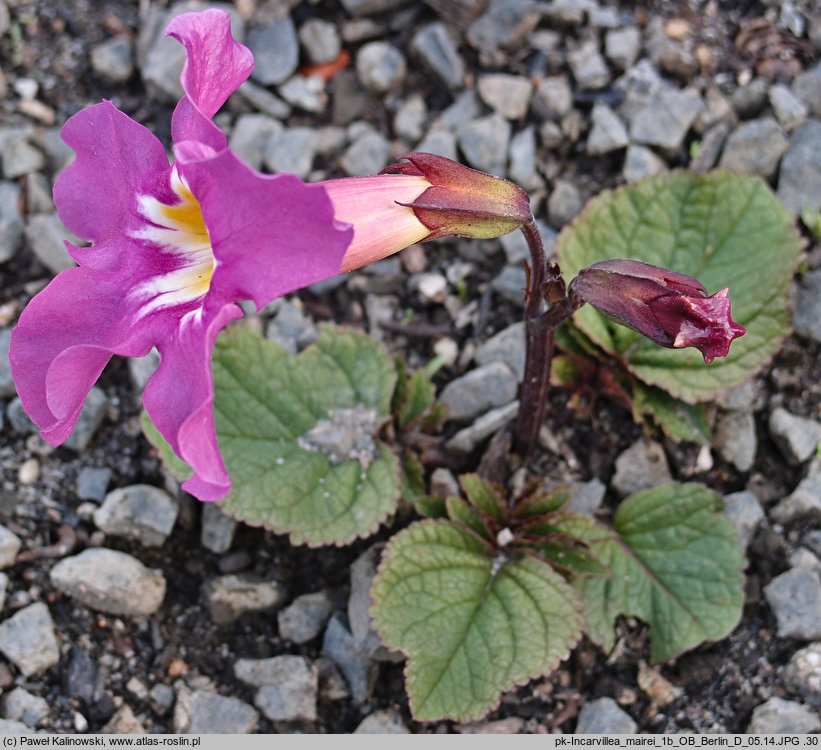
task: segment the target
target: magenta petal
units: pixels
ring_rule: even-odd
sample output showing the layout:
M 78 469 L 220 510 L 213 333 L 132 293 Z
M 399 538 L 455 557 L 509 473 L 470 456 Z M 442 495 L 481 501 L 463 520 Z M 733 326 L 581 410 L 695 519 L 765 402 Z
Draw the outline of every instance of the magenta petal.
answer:
M 175 110 L 172 121 L 172 135 L 175 142 L 190 140 L 200 141 L 219 151 L 226 146 L 224 135 L 209 121 L 229 97 L 250 74 L 253 68 L 252 52 L 232 38 L 229 14 L 224 10 L 211 9 L 201 12 L 186 13 L 173 18 L 165 31 L 182 43 L 186 52 L 186 60 L 181 79 L 185 95 Z
M 151 189 L 168 170 L 168 160 L 164 148 L 157 138 L 145 128 L 121 112 L 110 102 L 103 102 L 83 110 L 69 119 L 61 131 L 63 140 L 77 152 L 77 157 L 58 177 L 54 186 L 54 197 L 60 218 L 69 230 L 81 238 L 99 242 L 119 236 L 136 224 L 137 194 Z M 82 256 L 88 258 L 88 265 L 94 266 L 94 250 Z
M 26 411 L 41 430 L 42 437 L 53 446 L 59 444 L 67 438 L 74 426 L 88 392 L 112 355 L 143 356 L 150 348 L 157 331 L 151 318 L 138 320 L 134 309 L 123 295 L 123 282 L 117 275 L 85 268 L 73 268 L 59 274 L 23 311 L 11 336 L 9 358 L 16 387 Z
M 226 149 L 211 160 L 178 165 L 198 199 L 209 233 L 216 261 L 216 266 L 206 305 L 249 299 L 260 308 L 276 297 L 337 274 L 353 234 L 351 227 L 335 220 L 332 204 L 325 190 L 320 185 L 306 185 L 294 176 L 285 174 L 269 176 L 256 173 Z
M 181 486 L 201 500 L 210 501 L 220 499 L 230 490 L 231 483 L 220 454 L 214 425 L 213 402 L 214 394 L 210 360 L 215 339 L 224 326 L 242 315 L 241 309 L 232 303 L 221 308 L 211 317 L 200 311 L 193 312 L 183 318 L 176 334 L 158 343 L 161 359 L 161 364 L 148 383 L 143 396 L 143 402 L 153 422 L 177 454 L 193 468 L 195 474 Z

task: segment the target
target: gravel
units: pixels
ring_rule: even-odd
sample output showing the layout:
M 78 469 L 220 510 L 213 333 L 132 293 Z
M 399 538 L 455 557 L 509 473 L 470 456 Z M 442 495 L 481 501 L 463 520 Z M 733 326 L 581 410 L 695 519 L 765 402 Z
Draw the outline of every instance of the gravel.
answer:
M 579 713 L 575 734 L 631 734 L 637 731 L 636 723 L 612 698 L 604 697 L 584 704 Z
M 812 640 L 821 638 L 821 581 L 818 574 L 805 568 L 793 568 L 772 580 L 763 590 L 776 618 L 778 634 L 780 638 L 794 638 L 804 640 Z
M 94 512 L 94 522 L 105 534 L 135 539 L 145 546 L 154 547 L 161 546 L 169 536 L 176 521 L 179 509 L 177 502 L 161 489 L 148 485 L 134 485 L 114 490 L 107 495 L 101 507 Z
M 794 134 L 781 164 L 777 194 L 786 207 L 798 215 L 805 206 L 821 206 L 821 121 L 813 119 L 801 126 Z
M 426 66 L 448 87 L 452 89 L 458 89 L 464 85 L 465 71 L 465 66 L 451 35 L 446 26 L 438 21 L 427 25 L 420 29 L 413 37 L 411 41 L 411 48 Z
M 769 180 L 776 172 L 780 159 L 788 148 L 789 142 L 781 126 L 771 116 L 741 124 L 728 138 L 719 163 L 720 167 L 747 174 L 758 175 Z
M 323 590 L 298 597 L 287 607 L 278 613 L 278 623 L 279 633 L 282 638 L 296 644 L 303 644 L 312 640 L 321 634 L 335 607 L 335 601 L 328 591 Z
M 518 379 L 512 370 L 502 362 L 495 361 L 475 369 L 452 381 L 444 388 L 439 397 L 440 401 L 447 406 L 449 419 L 460 421 L 468 421 L 492 409 L 509 403 L 515 399 L 518 387 Z
M 254 68 L 251 74 L 252 79 L 265 86 L 282 84 L 292 76 L 298 66 L 299 47 L 295 28 L 291 17 L 287 16 L 262 27 L 251 28 L 247 33 L 246 43 L 254 56 Z
M 192 690 L 183 685 L 178 689 L 173 719 L 174 731 L 178 733 L 205 734 L 248 734 L 254 732 L 259 718 L 257 711 L 245 702 L 233 697 L 224 696 L 204 689 Z
M 230 574 L 207 581 L 204 587 L 204 594 L 212 619 L 216 624 L 223 625 L 233 622 L 247 613 L 268 611 L 280 607 L 286 598 L 285 589 L 276 581 L 261 581 L 245 576 Z
M 0 623 L 0 652 L 27 678 L 49 669 L 59 663 L 60 655 L 53 619 L 47 606 L 39 601 L 20 610 Z
M 658 443 L 642 439 L 631 446 L 616 459 L 615 472 L 610 485 L 623 497 L 645 489 L 671 481 L 672 477 L 663 448 Z
M 161 572 L 149 569 L 133 556 L 113 549 L 95 548 L 85 550 L 78 555 L 61 560 L 51 569 L 50 578 L 52 585 L 62 593 L 95 610 L 117 615 L 134 616 L 145 616 L 153 614 L 160 608 L 166 593 L 166 581 Z
M 817 732 L 821 728 L 821 720 L 815 711 L 801 704 L 776 697 L 772 697 L 754 709 L 747 732 L 751 734 L 797 734 Z
M 813 456 L 821 439 L 821 423 L 812 419 L 795 416 L 782 407 L 777 407 L 770 415 L 768 426 L 772 438 L 788 462 L 793 465 L 801 464 Z

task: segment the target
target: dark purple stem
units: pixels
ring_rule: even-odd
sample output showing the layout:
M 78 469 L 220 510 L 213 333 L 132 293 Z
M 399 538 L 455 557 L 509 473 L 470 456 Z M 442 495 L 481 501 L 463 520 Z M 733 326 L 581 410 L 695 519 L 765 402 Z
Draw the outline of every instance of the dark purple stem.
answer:
M 548 261 L 535 221 L 531 221 L 520 227 L 527 241 L 531 257 L 530 273 L 525 305 L 526 351 L 525 371 L 519 393 L 520 404 L 514 429 L 514 448 L 524 458 L 528 457 L 534 449 L 546 412 L 555 328 L 572 313 L 572 306 L 568 298 L 558 265 Z

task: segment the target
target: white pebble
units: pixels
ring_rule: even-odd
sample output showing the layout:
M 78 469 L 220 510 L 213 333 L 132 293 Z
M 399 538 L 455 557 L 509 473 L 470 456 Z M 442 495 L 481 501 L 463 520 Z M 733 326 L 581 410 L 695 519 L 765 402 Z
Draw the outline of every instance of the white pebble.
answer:
M 18 479 L 21 485 L 28 486 L 32 485 L 37 482 L 40 476 L 40 464 L 36 459 L 32 458 L 23 462 L 19 469 L 18 475 Z

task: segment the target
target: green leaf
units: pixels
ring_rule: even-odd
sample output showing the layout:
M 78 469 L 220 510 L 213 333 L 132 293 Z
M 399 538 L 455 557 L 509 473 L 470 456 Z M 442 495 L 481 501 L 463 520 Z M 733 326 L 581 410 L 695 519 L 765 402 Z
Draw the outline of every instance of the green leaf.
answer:
M 416 455 L 411 450 L 404 453 L 402 464 L 402 498 L 407 503 L 413 503 L 419 498 L 424 496 L 427 491 L 424 478 L 424 468 Z
M 650 626 L 651 661 L 660 662 L 672 658 L 708 640 L 717 640 L 729 634 L 740 620 L 743 605 L 744 561 L 737 533 L 731 524 L 721 513 L 721 498 L 701 485 L 671 483 L 629 496 L 619 507 L 611 529 L 585 516 L 567 516 L 558 523 L 562 530 L 587 544 L 592 554 L 610 571 L 610 576 L 581 577 L 574 582 L 584 601 L 589 636 L 609 652 L 615 640 L 614 620 L 620 615 L 638 617 Z
M 466 474 L 459 477 L 460 484 L 470 503 L 490 519 L 498 523 L 504 523 L 507 515 L 506 504 L 502 488 L 485 480 L 477 474 Z
M 402 401 L 397 412 L 399 428 L 405 429 L 417 422 L 432 405 L 435 397 L 435 388 L 425 369 L 414 372 L 407 382 Z
M 380 424 L 387 419 L 396 376 L 393 362 L 380 345 L 356 331 L 323 326 L 318 341 L 296 357 L 242 326 L 228 331 L 218 338 L 213 359 L 216 424 L 221 450 L 234 486 L 229 496 L 219 504 L 226 513 L 247 523 L 289 534 L 293 544 L 344 544 L 371 533 L 396 510 L 401 488 L 398 460 L 387 446 L 373 438 Z
M 154 425 L 147 412 L 143 411 L 140 418 L 141 427 L 145 436 L 149 442 L 157 451 L 163 463 L 174 478 L 181 482 L 185 481 L 192 475 L 193 471 L 190 466 L 176 455 L 171 447 Z
M 453 521 L 460 524 L 474 532 L 478 536 L 492 542 L 493 540 L 483 517 L 479 511 L 464 499 L 457 497 L 451 496 L 446 498 L 446 507 L 448 517 Z
M 448 515 L 445 498 L 440 496 L 427 496 L 418 498 L 415 502 L 415 508 L 418 513 L 425 518 L 442 519 L 446 519 Z
M 801 212 L 801 218 L 802 222 L 810 232 L 815 240 L 821 239 L 821 211 L 808 205 L 803 208 Z
M 461 722 L 479 718 L 498 704 L 501 693 L 553 670 L 580 638 L 582 623 L 578 599 L 572 587 L 545 562 L 531 556 L 497 557 L 479 539 L 449 521 L 418 521 L 390 539 L 371 589 L 374 605 L 371 610 L 375 627 L 387 645 L 407 654 L 406 686 L 413 715 L 419 720 L 453 719 Z
M 516 503 L 513 516 L 523 519 L 535 518 L 548 515 L 558 510 L 572 499 L 575 491 L 571 485 L 562 484 L 546 489 L 540 488 Z
M 639 423 L 643 416 L 648 416 L 670 437 L 676 440 L 682 440 L 704 445 L 710 445 L 712 441 L 710 427 L 705 408 L 702 404 L 689 404 L 671 396 L 660 389 L 645 385 L 639 381 L 635 381 L 633 387 L 633 404 L 634 418 Z
M 633 258 L 688 274 L 703 282 L 710 294 L 729 286 L 734 320 L 747 327 L 747 334 L 733 342 L 729 355 L 706 366 L 697 350 L 661 348 L 631 330 L 608 319 L 586 304 L 574 316 L 573 321 L 591 340 L 609 352 L 620 355 L 634 375 L 690 403 L 712 399 L 721 390 L 745 380 L 762 368 L 780 348 L 781 340 L 790 332 L 789 286 L 799 258 L 801 244 L 791 216 L 761 179 L 718 171 L 704 175 L 674 171 L 614 191 L 606 191 L 589 203 L 581 216 L 560 234 L 556 250 L 566 279 L 571 280 L 583 267 L 609 258 Z

